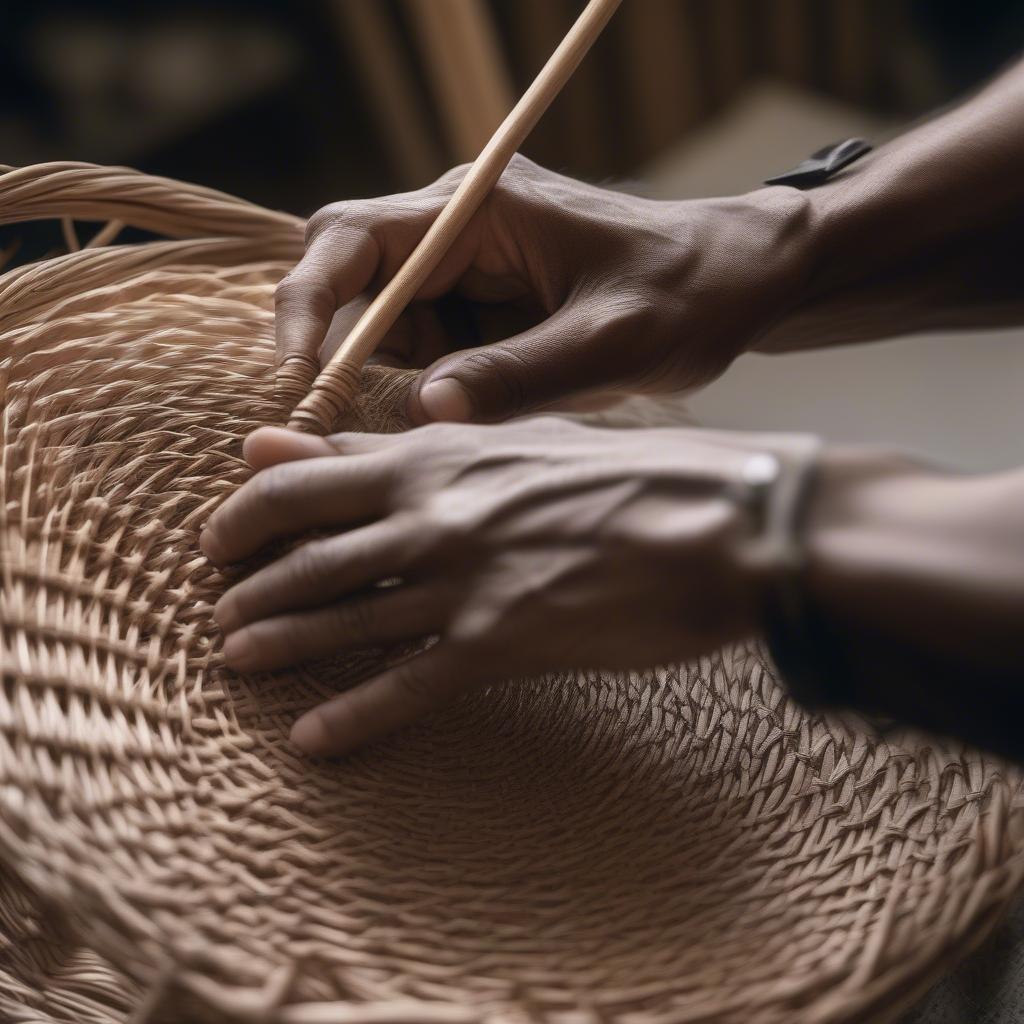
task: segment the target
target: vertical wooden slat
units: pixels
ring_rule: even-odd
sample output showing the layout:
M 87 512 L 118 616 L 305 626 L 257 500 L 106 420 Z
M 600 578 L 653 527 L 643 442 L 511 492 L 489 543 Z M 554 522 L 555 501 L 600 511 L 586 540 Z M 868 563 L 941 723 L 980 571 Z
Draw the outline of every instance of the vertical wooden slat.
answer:
M 769 27 L 773 69 L 789 81 L 807 85 L 810 64 L 808 43 L 809 27 L 802 0 L 772 0 L 769 9 L 770 23 Z
M 611 142 L 607 114 L 604 106 L 602 75 L 608 72 L 602 60 L 609 36 L 616 37 L 621 9 L 594 50 L 581 65 L 536 130 L 529 148 L 543 162 L 558 169 L 585 176 L 603 175 L 609 172 L 608 152 Z M 553 52 L 582 6 L 582 0 L 504 0 L 503 9 L 511 32 L 514 36 L 521 66 L 517 68 L 521 80 L 527 84 Z
M 427 129 L 424 109 L 409 69 L 407 54 L 403 52 L 401 41 L 381 0 L 332 0 L 330 6 L 334 22 L 351 61 L 356 65 L 378 128 L 398 180 L 406 188 L 419 187 L 436 177 L 443 169 L 444 162 L 439 148 Z
M 457 161 L 468 161 L 475 158 L 514 103 L 514 92 L 490 14 L 481 0 L 406 0 L 432 85 L 440 116 L 447 129 L 453 158 Z
M 869 94 L 872 68 L 870 26 L 866 0 L 830 0 L 830 16 L 831 42 L 834 52 L 833 62 L 834 72 L 832 84 L 844 98 L 860 103 L 866 102 Z
M 623 70 L 632 136 L 638 152 L 631 155 L 644 159 L 651 157 L 677 138 L 696 121 L 707 100 L 701 90 L 696 42 L 688 4 L 673 0 L 631 0 L 620 11 L 619 31 L 624 55 Z
M 735 95 L 741 86 L 748 69 L 748 7 L 744 0 L 715 0 L 708 5 L 711 64 L 711 81 L 716 101 L 721 102 L 726 101 Z

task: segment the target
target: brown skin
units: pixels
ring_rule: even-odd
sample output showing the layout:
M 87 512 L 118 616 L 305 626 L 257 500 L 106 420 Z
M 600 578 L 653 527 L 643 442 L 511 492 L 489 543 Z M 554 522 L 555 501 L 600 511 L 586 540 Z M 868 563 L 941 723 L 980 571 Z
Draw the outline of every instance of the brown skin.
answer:
M 811 268 L 807 239 L 809 204 L 804 194 L 781 187 L 733 198 L 667 204 L 599 188 L 550 172 L 517 155 L 490 196 L 423 287 L 416 303 L 378 350 L 393 364 L 430 366 L 412 392 L 409 411 L 413 420 L 497 421 L 584 394 L 609 390 L 672 392 L 699 386 L 717 377 L 740 352 L 797 305 Z M 377 200 L 334 204 L 316 213 L 308 223 L 306 255 L 277 292 L 278 360 L 318 350 L 341 306 L 331 340 L 339 341 L 362 305 L 360 295 L 392 277 L 453 192 L 466 169 L 460 167 L 421 192 Z M 452 320 L 461 328 L 457 341 L 490 341 L 488 345 L 452 352 Z M 495 340 L 494 331 L 515 323 L 520 332 Z
M 267 427 L 248 438 L 245 453 L 261 472 L 217 511 L 204 538 L 204 551 L 218 565 L 239 560 L 300 528 L 330 528 L 338 534 L 300 547 L 232 588 L 219 601 L 214 614 L 226 635 L 225 659 L 239 670 L 266 670 L 332 654 L 340 648 L 439 636 L 437 646 L 319 709 L 296 734 L 302 747 L 336 754 L 398 726 L 474 686 L 492 682 L 495 666 L 511 677 L 578 668 L 619 670 L 650 667 L 703 654 L 757 627 L 756 576 L 743 563 L 745 512 L 721 493 L 724 483 L 737 480 L 751 450 L 728 434 L 678 430 L 610 431 L 543 417 L 504 426 L 433 425 L 399 435 L 340 434 L 324 440 Z M 402 585 L 373 590 L 373 584 L 398 576 Z
M 646 667 L 699 655 L 756 630 L 766 571 L 742 557 L 749 524 L 720 486 L 750 454 L 772 450 L 773 438 L 687 430 L 617 432 L 545 420 L 523 420 L 499 426 L 433 425 L 395 437 L 343 435 L 323 440 L 265 428 L 247 440 L 246 455 L 258 473 L 213 515 L 200 543 L 217 565 L 244 559 L 268 541 L 318 527 L 338 532 L 287 555 L 227 592 L 217 607 L 228 663 L 242 669 L 280 667 L 355 645 L 437 635 L 434 647 L 300 718 L 293 736 L 310 753 L 344 753 L 493 678 L 562 669 Z M 384 346 L 385 359 L 425 368 L 410 401 L 413 420 L 495 421 L 604 391 L 672 391 L 705 384 L 744 350 L 781 351 L 939 326 L 1020 322 L 1024 287 L 1015 241 L 1024 218 L 1024 64 L 961 108 L 895 141 L 819 190 L 764 189 L 736 199 L 657 203 L 583 185 L 518 159 Z M 1024 757 L 1019 721 L 1024 710 L 1024 473 L 958 477 L 887 452 L 826 450 L 809 511 L 805 586 L 848 663 L 858 706 L 886 711 Z M 325 208 L 310 221 L 308 252 L 278 294 L 278 358 L 333 345 L 356 313 L 359 296 L 393 274 L 455 186 L 455 173 L 420 193 Z M 525 322 L 518 333 L 493 335 L 494 323 Z M 378 591 L 373 584 L 397 577 L 402 584 Z

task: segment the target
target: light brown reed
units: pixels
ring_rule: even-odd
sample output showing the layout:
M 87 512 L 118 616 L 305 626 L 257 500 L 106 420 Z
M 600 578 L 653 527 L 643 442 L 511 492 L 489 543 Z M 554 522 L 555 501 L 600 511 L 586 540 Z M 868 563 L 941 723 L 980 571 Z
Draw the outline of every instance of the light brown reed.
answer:
M 214 506 L 248 476 L 239 448 L 246 431 L 286 415 L 272 385 L 272 289 L 303 248 L 301 222 L 203 189 L 122 171 L 62 163 L 0 175 L 0 219 L 97 218 L 151 227 L 177 240 L 87 248 L 7 272 L 0 290 L 0 1018 L 19 1022 L 233 1021 L 254 1024 L 459 1024 L 887 1021 L 990 930 L 1024 874 L 1020 773 L 977 753 L 906 734 L 881 737 L 851 720 L 811 718 L 788 699 L 756 645 L 730 650 L 692 665 L 621 677 L 567 676 L 499 686 L 345 762 L 307 761 L 287 744 L 288 727 L 299 712 L 380 664 L 384 652 L 365 651 L 279 676 L 236 676 L 223 669 L 209 609 L 226 582 L 197 552 L 197 531 Z M 359 413 L 362 426 L 394 426 L 403 382 L 376 370 Z

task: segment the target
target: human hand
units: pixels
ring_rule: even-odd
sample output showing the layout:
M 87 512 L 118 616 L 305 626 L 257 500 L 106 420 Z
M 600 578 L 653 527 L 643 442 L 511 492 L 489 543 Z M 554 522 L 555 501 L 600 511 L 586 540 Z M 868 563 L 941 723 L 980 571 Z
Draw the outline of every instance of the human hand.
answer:
M 495 188 L 379 348 L 380 359 L 396 365 L 426 369 L 410 392 L 410 420 L 495 421 L 602 391 L 669 392 L 695 387 L 711 380 L 800 302 L 811 267 L 808 198 L 792 188 L 767 188 L 736 198 L 659 202 L 591 186 L 546 170 L 517 155 Z M 410 194 L 328 205 L 309 219 L 306 256 L 279 286 L 276 298 L 277 359 L 305 368 L 311 384 L 314 362 L 324 340 L 324 359 L 340 343 L 365 306 L 365 298 L 393 277 L 453 192 L 466 171 L 458 167 L 427 188 Z
M 682 429 L 616 431 L 536 417 L 501 426 L 433 425 L 396 435 L 339 434 L 326 439 L 265 427 L 246 441 L 246 456 L 258 472 L 213 514 L 201 539 L 202 550 L 218 566 L 243 560 L 272 541 L 314 529 L 337 531 L 295 549 L 226 591 L 213 612 L 225 636 L 226 664 L 243 671 L 270 670 L 325 657 L 344 649 L 437 637 L 435 645 L 313 710 L 297 722 L 292 738 L 309 753 L 338 754 L 383 735 L 474 687 L 510 678 L 570 669 L 637 670 L 698 656 L 755 629 L 760 597 L 761 573 L 744 556 L 744 539 L 752 530 L 743 504 L 730 494 L 753 454 L 765 449 L 750 436 Z

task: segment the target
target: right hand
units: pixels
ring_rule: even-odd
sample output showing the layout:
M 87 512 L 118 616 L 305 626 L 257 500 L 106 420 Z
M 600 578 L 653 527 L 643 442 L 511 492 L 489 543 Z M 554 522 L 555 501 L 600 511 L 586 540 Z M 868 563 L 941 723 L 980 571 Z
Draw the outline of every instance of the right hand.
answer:
M 588 185 L 546 170 L 518 155 L 379 349 L 378 359 L 423 370 L 409 397 L 411 420 L 493 421 L 606 391 L 663 392 L 689 389 L 709 382 L 800 302 L 811 267 L 808 199 L 790 188 L 765 188 L 740 197 L 673 202 L 655 201 Z M 278 287 L 276 298 L 277 359 L 326 360 L 366 305 L 365 294 L 379 290 L 398 270 L 456 188 L 466 169 L 458 167 L 421 192 L 325 206 L 308 221 L 306 255 Z

